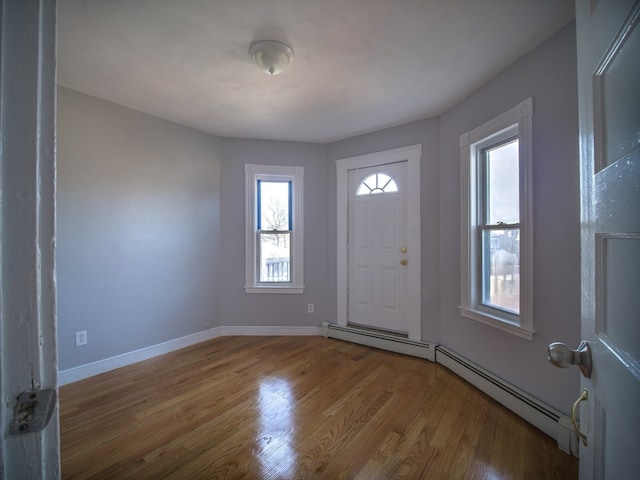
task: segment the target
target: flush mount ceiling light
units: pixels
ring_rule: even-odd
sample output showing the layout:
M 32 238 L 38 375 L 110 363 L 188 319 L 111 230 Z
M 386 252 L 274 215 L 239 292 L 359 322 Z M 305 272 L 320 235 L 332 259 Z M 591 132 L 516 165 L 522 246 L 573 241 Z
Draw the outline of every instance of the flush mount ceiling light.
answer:
M 249 52 L 255 64 L 266 73 L 273 75 L 281 73 L 293 59 L 294 53 L 292 49 L 284 43 L 276 41 L 259 41 L 251 45 Z

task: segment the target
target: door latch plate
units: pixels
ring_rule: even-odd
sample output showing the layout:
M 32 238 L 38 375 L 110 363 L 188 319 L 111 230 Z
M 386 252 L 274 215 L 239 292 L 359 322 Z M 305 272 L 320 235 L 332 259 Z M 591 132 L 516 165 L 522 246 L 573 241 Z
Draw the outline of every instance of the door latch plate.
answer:
M 18 397 L 14 413 L 14 417 L 10 425 L 10 434 L 17 435 L 39 431 L 44 429 L 48 423 L 54 411 L 56 404 L 56 392 L 52 389 L 44 390 L 28 390 L 21 393 Z

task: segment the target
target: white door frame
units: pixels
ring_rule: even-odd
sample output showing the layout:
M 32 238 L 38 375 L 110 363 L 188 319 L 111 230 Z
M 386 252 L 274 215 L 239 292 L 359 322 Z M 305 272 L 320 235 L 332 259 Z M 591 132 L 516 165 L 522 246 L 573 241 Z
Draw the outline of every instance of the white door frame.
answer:
M 60 478 L 59 433 L 57 406 L 47 426 L 42 430 L 30 433 L 14 434 L 9 433 L 18 395 L 27 390 L 57 390 L 57 373 L 55 267 L 55 196 L 56 8 L 56 0 L 0 0 L 1 19 L 0 62 L 1 66 L 0 89 L 2 109 L 0 119 L 0 169 L 2 222 L 0 228 L 0 289 L 1 295 L 0 334 L 0 478 L 42 479 L 46 480 Z
M 406 161 L 408 165 L 407 175 L 408 235 L 407 249 L 410 254 L 410 261 L 408 265 L 408 337 L 413 340 L 421 340 L 421 252 L 420 187 L 420 164 L 422 149 L 422 144 L 415 145 L 369 154 L 336 160 L 337 182 L 337 324 L 343 326 L 347 326 L 348 318 L 348 171 L 356 169 Z

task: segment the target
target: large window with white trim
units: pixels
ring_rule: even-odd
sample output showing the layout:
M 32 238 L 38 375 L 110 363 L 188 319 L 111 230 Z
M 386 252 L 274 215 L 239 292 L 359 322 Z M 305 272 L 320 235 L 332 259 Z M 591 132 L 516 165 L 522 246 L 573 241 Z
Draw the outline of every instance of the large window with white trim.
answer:
M 293 167 L 245 164 L 246 219 L 246 277 L 245 290 L 250 293 L 303 293 L 303 210 L 302 205 L 303 167 Z
M 471 131 L 462 135 L 460 140 L 462 184 L 462 257 L 461 314 L 467 317 L 529 339 L 533 337 L 533 294 L 532 169 L 532 99 L 527 99 L 509 111 Z

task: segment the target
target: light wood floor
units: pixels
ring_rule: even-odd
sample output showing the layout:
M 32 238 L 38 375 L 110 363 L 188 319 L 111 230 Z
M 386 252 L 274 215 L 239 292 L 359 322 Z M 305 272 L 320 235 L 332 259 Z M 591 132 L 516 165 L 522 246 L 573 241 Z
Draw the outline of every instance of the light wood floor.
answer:
M 577 460 L 559 451 L 554 441 L 440 365 L 421 360 L 322 337 L 223 337 L 60 388 L 62 476 L 66 479 L 94 478 L 99 479 L 307 479 L 577 479 Z

